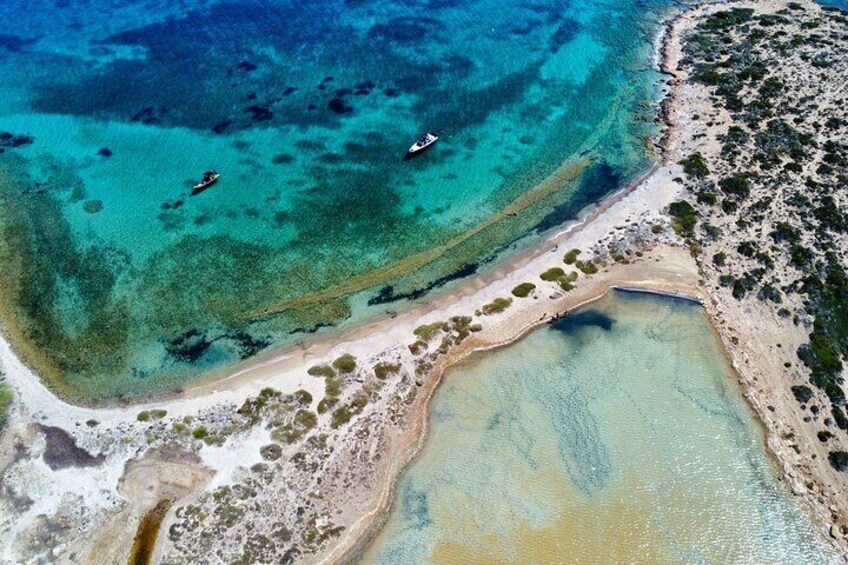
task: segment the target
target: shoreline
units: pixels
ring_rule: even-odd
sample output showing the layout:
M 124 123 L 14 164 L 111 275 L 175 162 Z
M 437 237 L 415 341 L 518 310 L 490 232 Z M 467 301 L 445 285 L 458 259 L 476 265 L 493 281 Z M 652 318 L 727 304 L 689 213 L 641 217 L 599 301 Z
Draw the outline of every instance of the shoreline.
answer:
M 318 357 L 325 355 L 331 350 L 349 342 L 364 338 L 376 332 L 400 325 L 406 321 L 419 319 L 428 315 L 435 310 L 449 307 L 475 294 L 479 289 L 502 279 L 501 273 L 505 271 L 512 272 L 538 257 L 556 250 L 559 241 L 575 233 L 633 192 L 660 169 L 661 165 L 654 161 L 648 169 L 620 188 L 611 192 L 599 201 L 586 206 L 577 213 L 577 217 L 552 230 L 527 250 L 506 256 L 500 261 L 493 264 L 484 272 L 461 281 L 450 291 L 438 294 L 420 303 L 408 303 L 389 314 L 379 314 L 374 317 L 353 324 L 339 331 L 323 335 L 311 335 L 297 344 L 259 355 L 233 367 L 213 372 L 187 384 L 182 393 L 167 393 L 153 398 L 164 401 L 195 397 L 217 391 L 222 383 L 227 388 L 249 382 L 254 378 L 250 373 L 258 369 L 283 364 L 289 360 L 299 365 L 298 355 Z
M 624 290 L 613 284 L 596 286 L 596 293 L 566 309 L 557 315 L 532 322 L 518 330 L 514 336 L 500 342 L 464 351 L 445 362 L 444 366 L 433 372 L 434 378 L 432 384 L 426 392 L 425 409 L 421 411 L 420 422 L 416 425 L 418 440 L 397 473 L 381 494 L 381 506 L 371 514 L 362 518 L 371 520 L 365 527 L 362 537 L 357 540 L 348 548 L 341 548 L 338 555 L 332 554 L 317 562 L 322 565 L 328 563 L 352 563 L 358 560 L 382 529 L 394 506 L 397 486 L 405 473 L 415 462 L 428 441 L 431 415 L 432 398 L 444 381 L 446 372 L 475 356 L 506 348 L 522 340 L 543 326 L 548 325 L 572 311 L 584 308 L 618 290 Z M 686 285 L 679 291 L 662 290 L 648 287 L 628 287 L 627 291 L 671 298 L 684 299 L 702 305 L 701 299 L 687 292 L 691 292 L 697 288 Z
M 703 306 L 705 301 L 698 296 L 700 290 L 698 286 L 687 286 L 678 290 L 664 290 L 657 288 L 610 284 L 605 287 L 596 283 L 593 295 L 547 318 L 536 320 L 516 331 L 512 337 L 487 346 L 471 349 L 451 358 L 434 372 L 435 376 L 426 393 L 425 407 L 421 412 L 416 427 L 417 440 L 396 472 L 392 473 L 381 494 L 379 507 L 359 521 L 371 519 L 364 527 L 362 533 L 348 547 L 342 546 L 326 557 L 317 562 L 321 565 L 333 563 L 356 563 L 382 529 L 389 517 L 395 502 L 397 486 L 408 469 L 412 466 L 426 444 L 430 425 L 432 398 L 444 380 L 446 372 L 463 361 L 476 355 L 508 347 L 518 342 L 537 329 L 552 322 L 571 311 L 587 306 L 617 289 L 689 300 Z M 566 234 L 590 222 L 631 193 L 663 168 L 659 161 L 654 161 L 649 169 L 630 184 L 597 203 L 586 207 L 586 215 L 556 231 L 553 237 Z M 655 39 L 655 53 L 658 57 L 658 67 L 664 75 L 667 62 L 665 52 L 675 21 L 689 11 L 670 8 L 668 21 L 662 23 Z M 663 109 L 665 104 L 673 99 L 674 86 L 667 89 L 657 106 L 657 114 L 661 117 L 665 131 L 660 131 L 655 138 L 662 140 L 675 125 Z M 657 140 L 654 145 L 660 148 L 658 156 L 662 161 L 667 161 L 671 151 Z M 708 319 L 718 340 L 723 344 L 723 338 L 712 318 L 707 314 Z M 758 413 L 754 410 L 757 422 L 762 424 Z M 730 363 L 729 352 L 725 348 L 724 352 Z
M 273 365 L 294 357 L 316 355 L 333 348 L 342 343 L 359 339 L 373 332 L 395 325 L 398 318 L 423 316 L 433 309 L 442 307 L 472 295 L 479 288 L 499 279 L 497 272 L 513 269 L 556 247 L 556 241 L 596 218 L 613 205 L 636 189 L 660 168 L 660 163 L 652 161 L 645 170 L 620 187 L 611 191 L 597 201 L 586 205 L 577 212 L 574 218 L 550 230 L 525 250 L 505 254 L 479 274 L 459 280 L 455 287 L 446 292 L 436 292 L 419 302 L 401 303 L 396 310 L 370 314 L 362 319 L 324 333 L 304 334 L 302 338 L 290 343 L 278 346 L 242 361 L 201 373 L 197 377 L 178 385 L 176 390 L 146 393 L 141 397 L 114 398 L 89 402 L 67 394 L 50 379 L 46 378 L 35 367 L 50 363 L 9 320 L 15 316 L 8 314 L 0 317 L 0 338 L 18 359 L 22 361 L 37 378 L 44 394 L 50 395 L 68 406 L 95 410 L 140 407 L 189 398 L 215 391 L 221 383 L 233 380 L 241 382 L 241 376 L 259 367 Z M 556 171 L 533 189 L 562 180 Z M 569 157 L 560 165 L 560 169 L 573 166 Z M 32 363 L 28 360 L 35 357 L 43 360 Z

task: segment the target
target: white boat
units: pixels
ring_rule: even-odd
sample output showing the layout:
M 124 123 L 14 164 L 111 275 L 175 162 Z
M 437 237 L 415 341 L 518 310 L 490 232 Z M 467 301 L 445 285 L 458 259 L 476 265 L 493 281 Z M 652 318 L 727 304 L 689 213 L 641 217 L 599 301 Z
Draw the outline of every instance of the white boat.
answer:
M 198 194 L 211 186 L 216 183 L 221 176 L 219 172 L 212 170 L 204 173 L 200 181 L 194 185 L 193 184 L 192 196 Z
M 411 158 L 423 152 L 433 145 L 439 138 L 439 137 L 434 134 L 428 132 L 421 136 L 409 149 L 405 156 L 405 160 Z

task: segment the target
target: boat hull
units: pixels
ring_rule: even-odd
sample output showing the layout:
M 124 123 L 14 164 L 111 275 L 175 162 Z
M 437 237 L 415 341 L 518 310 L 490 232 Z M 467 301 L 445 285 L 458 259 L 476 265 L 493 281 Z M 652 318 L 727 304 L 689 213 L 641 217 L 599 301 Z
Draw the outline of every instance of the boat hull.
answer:
M 415 149 L 416 150 L 411 149 L 407 151 L 403 158 L 404 161 L 410 160 L 415 158 L 426 152 L 435 145 L 435 141 L 421 148 Z
M 215 179 L 208 182 L 199 184 L 194 186 L 192 190 L 191 195 L 192 196 L 198 195 L 212 186 L 217 183 L 218 179 L 219 178 L 215 178 Z

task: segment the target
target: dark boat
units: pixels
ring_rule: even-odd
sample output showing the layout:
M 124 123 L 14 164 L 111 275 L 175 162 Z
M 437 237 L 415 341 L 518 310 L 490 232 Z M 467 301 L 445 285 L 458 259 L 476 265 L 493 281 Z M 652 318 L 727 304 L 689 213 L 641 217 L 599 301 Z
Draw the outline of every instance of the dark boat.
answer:
M 439 137 L 434 134 L 428 132 L 423 135 L 412 145 L 404 156 L 404 160 L 409 160 L 419 155 L 431 147 L 439 138 Z
M 208 171 L 204 173 L 200 181 L 194 185 L 191 194 L 193 196 L 198 194 L 202 192 L 210 187 L 218 181 L 221 176 L 219 172 L 212 170 L 214 171 Z

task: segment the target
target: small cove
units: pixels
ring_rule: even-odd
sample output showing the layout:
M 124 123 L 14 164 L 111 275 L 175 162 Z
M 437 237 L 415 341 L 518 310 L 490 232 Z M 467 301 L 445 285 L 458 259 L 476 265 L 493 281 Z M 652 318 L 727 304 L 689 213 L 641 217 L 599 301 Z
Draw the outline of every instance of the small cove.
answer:
M 364 563 L 499 563 L 504 562 L 567 563 L 824 563 L 834 561 L 804 510 L 792 500 L 767 455 L 762 430 L 742 396 L 719 343 L 701 309 L 686 301 L 618 292 L 535 333 L 513 346 L 452 368 L 433 400 L 430 433 L 426 446 L 399 483 L 396 503 L 385 527 L 364 556 Z

